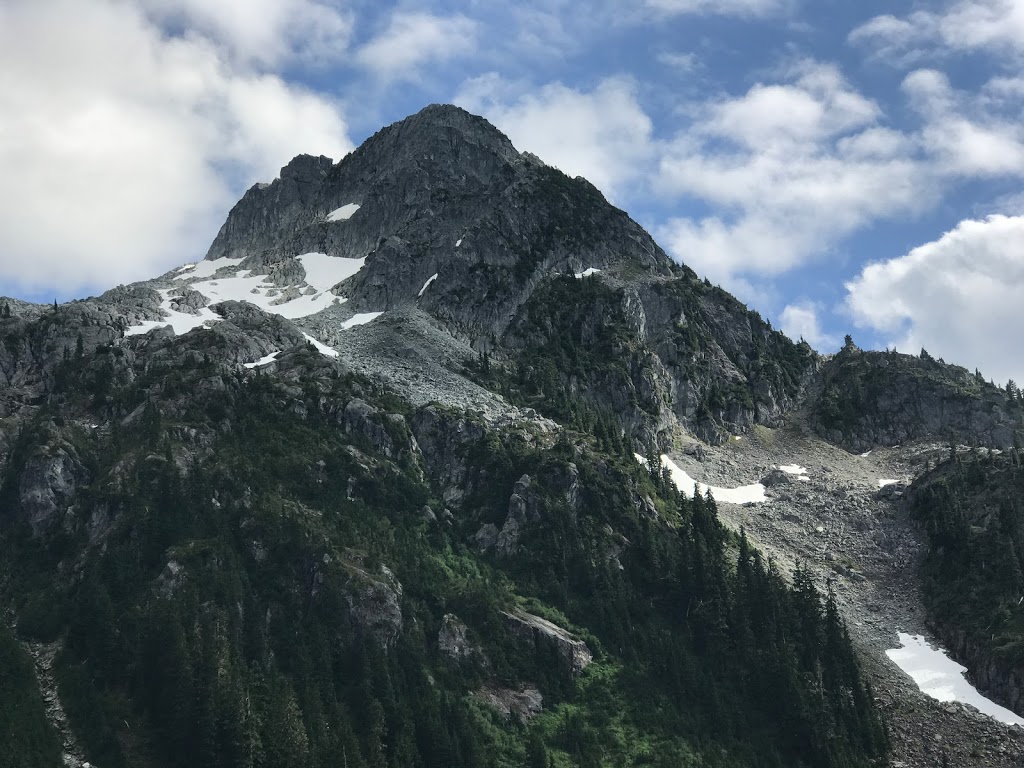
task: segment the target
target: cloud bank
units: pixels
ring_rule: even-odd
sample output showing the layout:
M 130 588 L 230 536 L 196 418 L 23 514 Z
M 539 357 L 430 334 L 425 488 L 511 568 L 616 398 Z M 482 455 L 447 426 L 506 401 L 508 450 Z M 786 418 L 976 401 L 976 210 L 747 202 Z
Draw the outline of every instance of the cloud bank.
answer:
M 993 215 L 981 220 L 966 220 L 937 240 L 917 247 L 901 256 L 865 267 L 847 286 L 847 307 L 856 325 L 887 334 L 899 351 L 916 353 L 923 347 L 933 356 L 981 369 L 983 374 L 1003 384 L 1009 378 L 1024 382 L 1024 336 L 1018 332 L 1024 288 L 1024 216 Z
M 200 257 L 240 191 L 257 180 L 270 180 L 293 155 L 306 150 L 338 157 L 351 148 L 345 122 L 329 99 L 291 84 L 251 63 L 254 56 L 261 61 L 303 55 L 286 30 L 303 30 L 309 18 L 321 18 L 326 11 L 318 4 L 290 0 L 291 16 L 262 17 L 251 27 L 234 26 L 217 10 L 189 35 L 170 35 L 160 23 L 195 3 L 147 3 L 140 7 L 109 0 L 49 0 L 0 6 L 0 114 L 4 115 L 0 154 L 0 281 L 22 292 L 82 293 L 152 276 L 173 265 Z M 282 42 L 278 49 L 263 47 L 266 36 Z

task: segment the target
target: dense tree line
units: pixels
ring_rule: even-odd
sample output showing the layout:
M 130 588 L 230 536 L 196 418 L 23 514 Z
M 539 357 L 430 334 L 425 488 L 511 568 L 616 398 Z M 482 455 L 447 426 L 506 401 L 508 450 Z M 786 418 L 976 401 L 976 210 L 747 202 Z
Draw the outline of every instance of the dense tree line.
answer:
M 76 498 L 74 515 L 41 544 L 7 514 L 0 529 L 0 553 L 12 576 L 10 592 L 23 637 L 65 640 L 56 668 L 64 705 L 92 760 L 106 768 L 139 764 L 170 768 L 556 766 L 867 766 L 886 752 L 886 736 L 831 595 L 821 595 L 801 569 L 790 587 L 775 567 L 718 521 L 714 499 L 682 496 L 663 472 L 647 472 L 634 460 L 611 418 L 587 411 L 592 431 L 567 434 L 553 447 L 490 431 L 464 449 L 467 497 L 450 523 L 423 515 L 423 508 L 444 509 L 435 490 L 407 456 L 385 457 L 366 436 L 340 429 L 330 405 L 358 395 L 391 411 L 401 408 L 364 381 L 338 376 L 288 388 L 271 376 L 226 374 L 201 353 L 162 371 L 154 365 L 129 380 L 109 351 L 68 358 L 59 374 L 64 406 L 117 408 L 136 417 L 111 419 L 107 429 L 82 434 L 46 412 L 20 436 L 4 487 L 9 489 L 30 446 L 47 440 L 56 428 L 88 462 L 95 481 Z M 575 678 L 549 645 L 526 645 L 507 630 L 501 612 L 519 604 L 580 634 L 595 653 L 595 663 Z M 480 552 L 471 539 L 482 522 L 503 517 L 513 483 L 526 472 L 535 480 L 537 510 L 513 558 Z M 402 627 L 390 644 L 374 637 L 353 609 L 352 594 L 382 574 L 386 565 L 402 584 Z M 471 694 L 485 684 L 515 688 L 527 682 L 541 688 L 546 710 L 528 725 L 500 718 Z M 442 617 L 451 611 L 463 619 L 488 662 L 451 662 L 436 647 Z M 555 479 L 572 465 L 579 474 L 579 504 L 571 505 Z M 228 385 L 198 390 L 197 380 L 223 376 Z M 211 444 L 195 445 L 191 429 L 213 436 Z M 397 442 L 403 430 L 388 421 Z
M 61 746 L 56 734 L 49 725 L 33 668 L 32 660 L 7 628 L 0 624 L 0 745 L 0 768 L 52 768 L 57 765 L 61 755 Z
M 1024 662 L 1024 612 L 1020 603 L 1024 593 L 1024 577 L 1021 565 L 1024 554 L 1024 473 L 1017 448 L 1000 455 L 981 448 L 959 453 L 953 446 L 949 456 L 914 486 L 912 511 L 927 535 L 928 547 L 923 567 L 925 595 L 930 612 L 943 630 L 962 630 L 975 648 L 984 648 L 1008 664 Z

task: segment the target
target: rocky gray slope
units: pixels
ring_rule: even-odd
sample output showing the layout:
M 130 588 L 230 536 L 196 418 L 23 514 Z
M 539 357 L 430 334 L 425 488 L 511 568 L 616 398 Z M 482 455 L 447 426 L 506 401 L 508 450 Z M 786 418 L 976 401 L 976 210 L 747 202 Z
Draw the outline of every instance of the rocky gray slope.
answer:
M 720 517 L 737 530 L 742 526 L 753 543 L 789 572 L 798 564 L 814 573 L 822 590 L 831 580 L 841 609 L 888 722 L 893 742 L 893 766 L 928 768 L 946 765 L 1008 768 L 1024 764 L 1024 728 L 1005 725 L 962 704 L 940 702 L 928 696 L 884 654 L 886 650 L 899 647 L 897 632 L 934 638 L 926 618 L 920 595 L 917 567 L 924 541 L 901 501 L 908 484 L 930 463 L 949 452 L 941 443 L 917 443 L 856 456 L 817 437 L 801 415 L 793 414 L 786 428 L 758 428 L 742 439 L 717 448 L 707 447 L 698 455 L 676 454 L 677 463 L 702 482 L 727 488 L 767 479 L 767 502 L 741 506 L 719 503 Z M 783 464 L 807 470 L 803 477 L 773 469 Z M 897 481 L 880 488 L 879 480 Z
M 333 344 L 347 320 L 360 313 L 422 312 L 473 356 L 485 351 L 512 376 L 529 377 L 538 366 L 559 368 L 554 385 L 614 416 L 638 447 L 655 441 L 666 447 L 687 430 L 713 443 L 757 423 L 774 424 L 796 403 L 816 360 L 809 347 L 792 343 L 732 297 L 672 261 L 640 226 L 581 178 L 573 179 L 518 151 L 490 124 L 455 107 L 436 105 L 384 129 L 338 163 L 302 155 L 283 168 L 279 180 L 251 188 L 231 212 L 204 261 L 222 267 L 211 276 L 179 271 L 60 309 L 82 315 L 73 322 L 52 322 L 41 308 L 29 333 L 27 315 L 0 354 L 0 372 L 8 386 L 31 370 L 37 380 L 75 348 L 80 327 L 86 351 L 119 340 L 124 332 L 147 321 L 155 325 L 170 309 L 184 317 L 229 311 L 201 291 L 236 275 L 263 275 L 258 291 L 277 296 L 265 312 L 315 291 L 298 256 L 307 252 L 363 261 L 359 269 L 332 288 L 339 300 L 301 324 L 320 340 Z M 568 371 L 559 357 L 569 331 L 576 335 L 571 344 L 590 346 L 595 354 Z M 258 361 L 254 346 L 240 341 L 239 361 Z M 258 323 L 249 319 L 243 331 L 251 337 Z M 586 282 L 571 276 L 597 270 Z M 347 205 L 347 218 L 330 216 Z M 556 356 L 536 359 L 546 349 Z M 608 366 L 609 354 L 621 364 Z
M 380 454 L 398 462 L 414 454 L 442 490 L 435 520 L 481 488 L 468 487 L 465 442 L 493 428 L 551 445 L 581 409 L 608 415 L 636 450 L 703 441 L 681 460 L 696 478 L 724 484 L 750 483 L 770 474 L 771 465 L 797 461 L 812 470 L 807 484 L 777 474 L 766 506 L 722 510 L 782 561 L 802 560 L 838 580 L 843 607 L 892 718 L 899 758 L 909 765 L 931 765 L 944 750 L 967 765 L 1012 765 L 1024 754 L 1016 734 L 924 698 L 880 656 L 898 627 L 918 631 L 923 625 L 912 576 L 916 538 L 889 499 L 877 497 L 875 472 L 911 476 L 910 453 L 895 452 L 860 458 L 792 427 L 797 409 L 806 407 L 808 431 L 856 453 L 921 438 L 1008 446 L 1019 431 L 1021 418 L 1012 399 L 964 372 L 931 360 L 848 349 L 825 361 L 804 344 L 794 344 L 728 294 L 671 261 L 647 233 L 583 179 L 571 179 L 516 149 L 491 124 L 454 107 L 434 106 L 382 130 L 341 162 L 301 155 L 282 169 L 279 180 L 251 188 L 232 211 L 206 256 L 209 275 L 178 272 L 55 308 L 10 301 L 11 317 L 0 317 L 0 476 L 12 462 L 21 435 L 48 399 L 72 387 L 61 377 L 64 360 L 82 358 L 92 411 L 81 423 L 57 425 L 19 463 L 25 470 L 14 487 L 19 512 L 36 536 L 74 525 L 71 498 L 95 480 L 67 433 L 141 424 L 151 415 L 146 402 L 118 403 L 114 385 L 145 379 L 166 420 L 185 419 L 191 398 L 231 404 L 241 381 L 272 378 L 279 407 L 302 417 L 311 406 L 304 387 L 329 391 L 333 379 L 364 376 L 373 394 L 394 396 L 413 412 L 393 415 L 357 397 L 331 413 L 339 429 L 365 440 Z M 366 583 L 348 605 L 387 643 L 394 637 L 401 586 L 352 560 L 346 565 Z M 353 274 L 322 292 L 325 308 L 292 318 L 275 310 L 317 292 L 299 254 L 365 260 Z M 520 532 L 535 518 L 509 501 L 508 517 L 476 527 L 475 544 L 506 557 L 514 554 Z M 201 291 L 244 274 L 257 277 L 276 303 L 217 300 Z M 182 336 L 165 327 L 132 336 L 142 323 L 156 324 L 170 313 L 211 320 Z M 212 374 L 183 386 L 174 369 L 206 361 Z M 192 460 L 208 451 L 216 432 L 186 434 Z M 111 521 L 99 517 L 86 523 L 90 543 L 101 543 Z M 346 326 L 359 313 L 383 313 L 363 326 Z M 361 455 L 369 472 L 380 467 Z
M 659 438 L 666 446 L 682 424 L 717 443 L 727 432 L 778 419 L 794 402 L 813 359 L 809 349 L 799 350 L 730 296 L 698 280 L 692 271 L 674 264 L 645 231 L 583 179 L 572 179 L 513 148 L 509 140 L 484 120 L 451 106 L 435 105 L 378 133 L 333 166 L 326 158 L 297 157 L 272 184 L 254 186 L 232 210 L 206 259 L 244 258 L 238 269 L 287 260 L 309 250 L 367 261 L 357 274 L 334 289 L 347 300 L 345 311 L 376 312 L 414 306 L 433 317 L 450 335 L 515 366 L 524 348 L 556 342 L 548 286 L 553 277 L 594 270 L 606 294 L 600 307 L 579 306 L 576 321 L 591 338 L 607 330 L 611 322 L 624 324 L 629 341 L 617 350 L 626 361 L 627 373 L 613 384 L 646 401 L 635 407 L 612 402 L 596 371 L 582 371 L 579 382 L 563 381 L 603 407 L 621 414 L 640 442 Z M 347 219 L 329 220 L 329 214 L 347 204 L 360 206 Z

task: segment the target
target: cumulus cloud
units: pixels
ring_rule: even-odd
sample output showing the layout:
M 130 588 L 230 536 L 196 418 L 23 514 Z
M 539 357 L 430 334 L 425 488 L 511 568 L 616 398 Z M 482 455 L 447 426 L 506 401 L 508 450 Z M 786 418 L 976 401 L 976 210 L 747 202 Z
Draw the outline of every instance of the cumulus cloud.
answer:
M 1001 383 L 1010 378 L 1024 382 L 1024 336 L 1016 332 L 1020 322 L 1020 298 L 1024 293 L 1024 216 L 993 215 L 981 220 L 966 220 L 937 240 L 920 246 L 902 256 L 865 267 L 856 279 L 847 284 L 847 307 L 857 325 L 888 335 L 898 349 L 914 352 L 925 347 L 933 356 L 979 368 L 985 375 Z
M 421 78 L 423 65 L 435 64 L 471 54 L 476 48 L 477 22 L 460 15 L 445 17 L 424 13 L 397 12 L 391 16 L 386 28 L 357 51 L 356 60 L 384 80 L 405 80 L 416 81 Z
M 509 136 L 518 149 L 531 152 L 571 176 L 582 175 L 612 199 L 644 173 L 652 157 L 652 123 L 638 102 L 633 81 L 623 78 L 608 78 L 590 92 L 577 90 L 556 82 L 535 89 L 509 82 L 493 73 L 466 82 L 455 101 L 467 109 L 482 114 Z
M 1024 105 L 1024 93 L 1016 80 L 1002 78 L 991 81 L 976 94 L 967 94 L 954 90 L 945 74 L 934 70 L 924 69 L 911 72 L 901 84 L 912 105 L 922 115 L 921 143 L 935 161 L 938 172 L 969 177 L 1024 175 L 1024 131 L 1017 113 Z
M 303 151 L 339 156 L 351 148 L 344 122 L 332 104 L 275 76 L 239 66 L 235 58 L 204 35 L 169 35 L 139 6 L 111 0 L 51 0 L 0 6 L 0 112 L 5 119 L 0 138 L 0 283 L 10 292 L 32 292 L 42 288 L 71 293 L 144 278 L 202 255 L 227 210 L 243 189 L 256 180 L 270 180 L 293 155 Z
M 352 17 L 330 5 L 313 0 L 164 0 L 139 0 L 148 15 L 164 25 L 172 24 L 189 30 L 189 34 L 206 36 L 237 61 L 273 66 L 292 61 L 320 64 L 336 60 L 346 52 L 352 31 Z
M 838 337 L 823 331 L 818 317 L 823 308 L 819 303 L 808 301 L 803 301 L 788 305 L 784 309 L 781 316 L 781 330 L 792 339 L 804 339 L 814 348 L 820 351 L 829 352 L 838 345 Z
M 1018 59 L 1024 55 L 1024 4 L 1018 0 L 957 0 L 942 11 L 915 11 L 902 18 L 889 14 L 876 16 L 850 33 L 849 42 L 871 51 L 873 55 L 896 64 L 906 64 L 930 56 L 961 52 L 983 51 L 1001 58 Z
M 657 233 L 676 257 L 727 287 L 735 286 L 739 274 L 777 275 L 826 254 L 840 239 L 876 218 L 911 212 L 934 201 L 934 192 L 923 183 L 928 171 L 916 156 L 914 139 L 880 124 L 879 106 L 854 90 L 832 66 L 806 61 L 795 69 L 790 83 L 756 85 L 745 94 L 692 105 L 693 124 L 673 141 L 660 161 L 659 185 L 664 192 L 710 203 L 715 213 L 701 219 L 673 218 Z

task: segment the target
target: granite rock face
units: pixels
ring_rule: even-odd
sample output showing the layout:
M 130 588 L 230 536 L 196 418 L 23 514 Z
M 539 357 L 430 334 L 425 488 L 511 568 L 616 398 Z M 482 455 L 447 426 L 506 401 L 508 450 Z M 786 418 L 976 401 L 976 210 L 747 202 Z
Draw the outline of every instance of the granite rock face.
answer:
M 269 270 L 271 279 L 300 253 L 315 251 L 333 256 L 366 259 L 363 268 L 333 289 L 353 312 L 388 312 L 412 306 L 432 316 L 452 335 L 513 365 L 526 350 L 553 342 L 548 336 L 563 325 L 540 319 L 540 328 L 529 320 L 544 311 L 549 281 L 595 270 L 608 295 L 599 307 L 583 302 L 575 319 L 585 344 L 599 338 L 612 318 L 628 327 L 629 335 L 615 348 L 625 361 L 624 377 L 590 372 L 567 384 L 599 407 L 614 411 L 628 434 L 639 444 L 670 443 L 674 432 L 682 427 L 715 444 L 758 423 L 776 423 L 795 402 L 813 360 L 809 350 L 801 352 L 732 297 L 698 280 L 692 271 L 674 264 L 649 234 L 582 178 L 569 178 L 513 147 L 507 138 L 485 120 L 452 106 L 435 105 L 380 131 L 339 162 L 299 155 L 272 184 L 253 186 L 231 212 L 206 257 L 244 259 L 239 268 Z M 331 215 L 347 206 L 347 216 Z
M 381 565 L 378 572 L 370 573 L 361 569 L 353 571 L 352 588 L 345 592 L 345 596 L 356 623 L 375 640 L 383 646 L 392 646 L 402 629 L 403 617 L 401 605 L 402 585 L 387 566 Z
M 41 447 L 29 456 L 21 472 L 19 490 L 20 515 L 30 526 L 35 536 L 41 536 L 56 527 L 63 512 L 69 507 L 77 489 L 89 483 L 91 478 L 71 445 L 65 443 L 50 447 Z
M 863 352 L 851 344 L 824 364 L 809 387 L 814 429 L 828 440 L 857 453 L 879 446 L 892 446 L 918 439 L 927 438 L 1005 449 L 1024 439 L 1024 411 L 1017 400 L 976 373 L 932 358 L 925 353 L 917 356 L 887 352 Z
M 473 695 L 482 702 L 496 711 L 505 718 L 514 718 L 523 723 L 527 722 L 533 717 L 543 711 L 543 696 L 537 688 L 530 686 L 525 686 L 518 690 L 487 685 Z
M 503 612 L 507 624 L 511 632 L 528 644 L 547 643 L 553 647 L 571 673 L 578 676 L 593 660 L 593 656 L 586 643 L 559 626 L 538 616 L 517 609 L 510 612 Z

